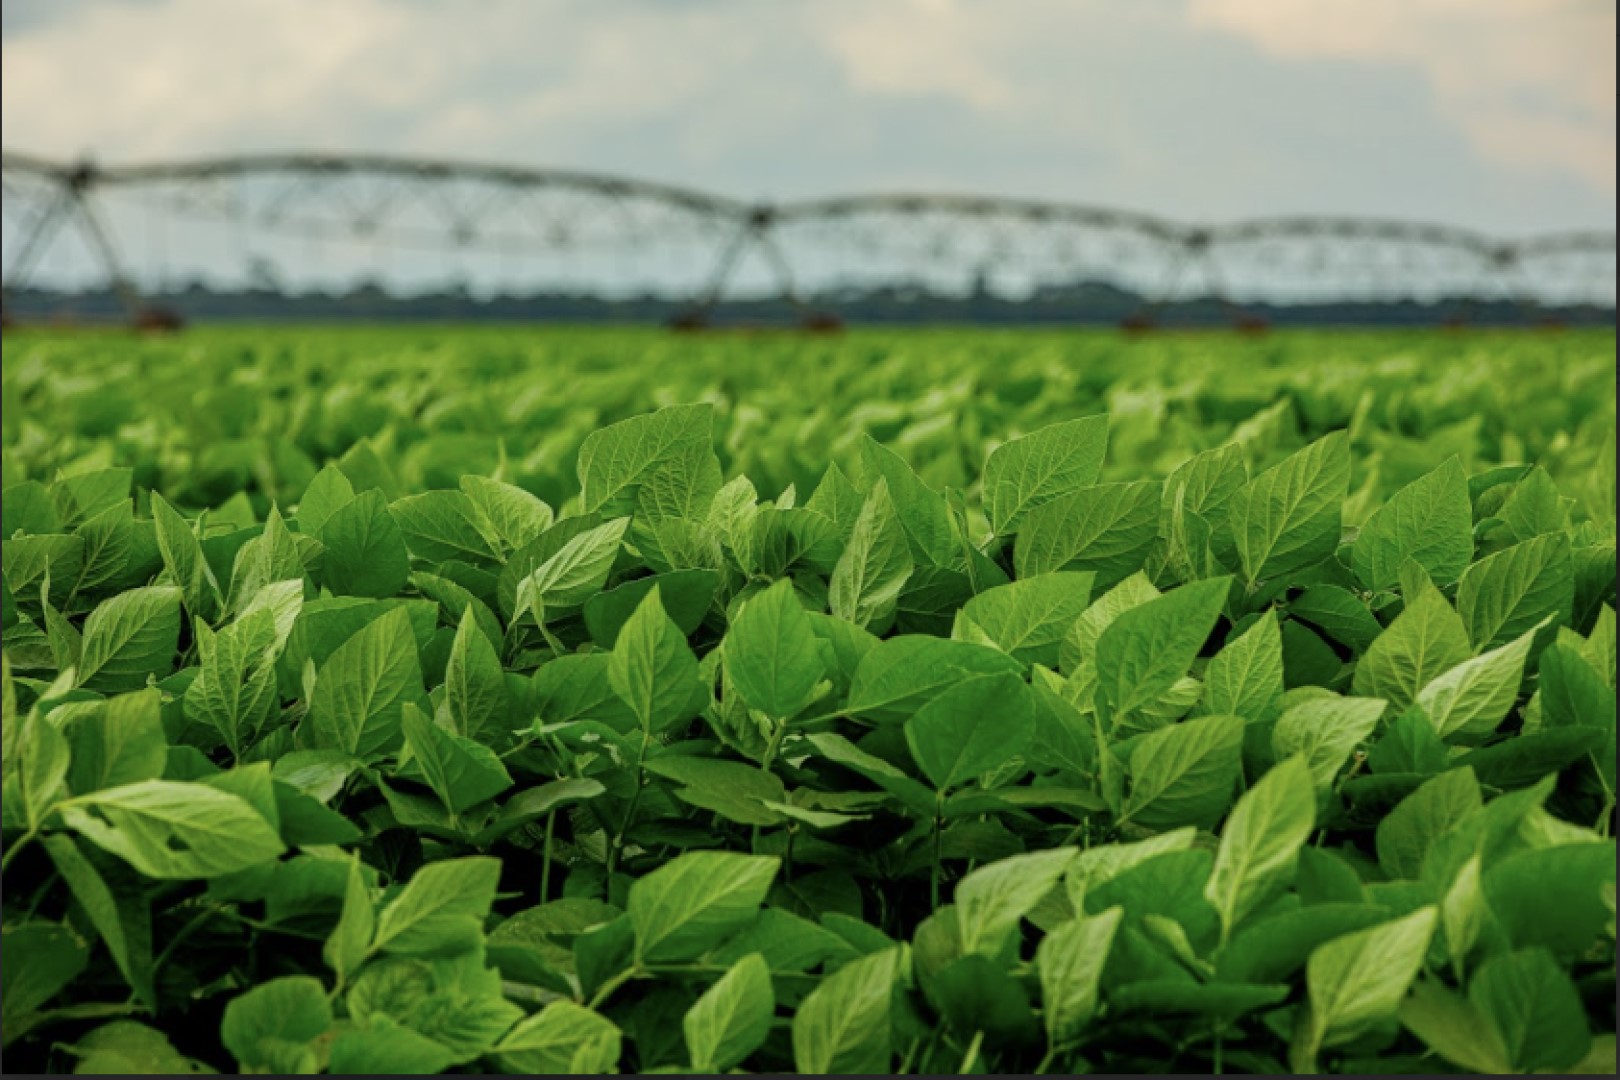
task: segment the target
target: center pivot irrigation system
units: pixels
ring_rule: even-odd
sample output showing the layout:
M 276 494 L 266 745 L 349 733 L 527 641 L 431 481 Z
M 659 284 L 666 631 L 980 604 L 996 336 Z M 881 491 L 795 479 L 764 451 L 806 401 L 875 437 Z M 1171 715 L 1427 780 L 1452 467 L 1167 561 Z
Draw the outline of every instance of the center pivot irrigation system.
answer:
M 861 297 L 965 293 L 993 286 L 1002 295 L 1043 299 L 1111 291 L 1131 302 L 1124 324 L 1146 328 L 1171 305 L 1195 300 L 1215 303 L 1235 325 L 1257 325 L 1256 311 L 1294 304 L 1425 303 L 1435 320 L 1462 321 L 1476 304 L 1510 304 L 1528 319 L 1575 310 L 1611 312 L 1616 302 L 1615 234 L 1573 232 L 1506 240 L 1451 226 L 1349 217 L 1291 215 L 1203 227 L 1136 212 L 1041 200 L 947 195 L 881 194 L 770 203 L 749 202 L 675 186 L 590 173 L 374 155 L 269 154 L 132 165 L 64 164 L 9 151 L 3 154 L 4 288 L 8 315 L 21 291 L 74 280 L 113 289 L 131 321 L 155 327 L 176 321 L 147 299 L 173 287 L 175 259 L 192 263 L 189 273 L 285 293 L 291 284 L 398 277 L 398 253 L 411 253 L 402 276 L 421 284 L 427 271 L 508 291 L 520 286 L 576 295 L 658 296 L 671 300 L 677 326 L 703 326 L 731 300 L 776 298 L 806 326 L 837 325 L 840 309 Z M 75 232 L 80 246 L 76 262 L 64 251 Z

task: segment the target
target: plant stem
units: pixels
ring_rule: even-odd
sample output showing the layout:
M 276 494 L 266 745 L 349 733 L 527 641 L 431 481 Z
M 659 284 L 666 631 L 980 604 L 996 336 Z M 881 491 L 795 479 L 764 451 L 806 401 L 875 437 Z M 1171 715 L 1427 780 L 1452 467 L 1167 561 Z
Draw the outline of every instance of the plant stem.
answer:
M 1046 1052 L 1037 1064 L 1033 1071 L 1034 1075 L 1043 1075 L 1051 1065 L 1056 1055 L 1057 1050 L 1055 1046 L 1049 1043 Z
M 633 821 L 640 799 L 644 780 L 643 773 L 644 762 L 651 738 L 650 730 L 644 729 L 642 741 L 638 750 L 635 766 L 635 787 L 624 817 L 612 841 L 607 857 L 606 869 L 609 878 L 616 869 L 626 833 Z
M 26 847 L 38 834 L 37 828 L 28 831 L 0 856 L 0 873 L 9 866 L 19 851 Z
M 588 1003 L 588 1007 L 594 1010 L 598 1008 L 618 989 L 628 981 L 645 973 L 638 962 L 608 980 L 601 985 Z
M 554 808 L 547 813 L 543 851 L 543 858 L 540 889 L 540 899 L 543 904 L 549 897 L 549 884 L 551 869 L 552 848 L 553 842 L 556 812 Z
M 761 760 L 760 767 L 762 771 L 769 772 L 787 730 L 787 721 L 780 721 L 774 727 Z
M 939 895 L 942 857 L 942 836 L 944 796 L 942 791 L 936 797 L 936 811 L 933 830 L 930 881 L 931 907 L 936 910 L 940 907 Z
M 977 1030 L 974 1035 L 958 1070 L 958 1074 L 967 1075 L 976 1063 L 979 1056 L 984 1036 L 983 1030 Z

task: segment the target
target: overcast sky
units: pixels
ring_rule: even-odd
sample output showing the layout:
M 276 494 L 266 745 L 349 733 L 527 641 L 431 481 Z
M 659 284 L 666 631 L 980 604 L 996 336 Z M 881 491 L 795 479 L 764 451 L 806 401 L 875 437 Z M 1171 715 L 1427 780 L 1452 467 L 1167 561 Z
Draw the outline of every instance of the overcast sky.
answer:
M 271 149 L 386 150 L 609 171 L 759 197 L 921 189 L 1044 196 L 1214 221 L 1272 213 L 1320 211 L 1434 219 L 1510 234 L 1550 228 L 1611 227 L 1615 219 L 1615 3 L 1606 0 L 572 0 L 4 0 L 2 125 L 7 148 L 61 156 L 90 152 L 107 161 Z

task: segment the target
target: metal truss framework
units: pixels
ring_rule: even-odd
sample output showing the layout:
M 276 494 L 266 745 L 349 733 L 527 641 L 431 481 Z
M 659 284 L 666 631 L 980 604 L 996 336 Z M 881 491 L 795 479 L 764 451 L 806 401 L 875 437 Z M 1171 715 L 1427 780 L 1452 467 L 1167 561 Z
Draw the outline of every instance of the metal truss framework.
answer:
M 152 318 L 99 206 L 104 197 L 135 192 L 176 213 L 232 223 L 235 228 L 318 237 L 368 238 L 410 248 L 516 253 L 553 259 L 565 278 L 610 255 L 620 276 L 656 269 L 651 279 L 688 304 L 682 323 L 699 326 L 738 283 L 740 265 L 756 262 L 756 286 L 792 304 L 806 320 L 826 319 L 853 290 L 888 290 L 897 295 L 995 285 L 1033 299 L 1058 299 L 1079 289 L 1113 289 L 1145 300 L 1127 321 L 1147 325 L 1160 307 L 1191 297 L 1218 301 L 1241 323 L 1248 305 L 1406 300 L 1457 305 L 1507 300 L 1526 308 L 1586 306 L 1608 309 L 1615 305 L 1615 235 L 1585 231 L 1508 241 L 1451 226 L 1313 215 L 1280 217 L 1200 227 L 1141 213 L 1036 200 L 938 195 L 873 195 L 759 204 L 674 186 L 596 174 L 374 155 L 273 154 L 119 166 L 68 165 L 5 151 L 1 171 L 8 241 L 2 285 L 7 293 L 28 285 L 42 255 L 65 229 L 76 228 L 132 318 Z

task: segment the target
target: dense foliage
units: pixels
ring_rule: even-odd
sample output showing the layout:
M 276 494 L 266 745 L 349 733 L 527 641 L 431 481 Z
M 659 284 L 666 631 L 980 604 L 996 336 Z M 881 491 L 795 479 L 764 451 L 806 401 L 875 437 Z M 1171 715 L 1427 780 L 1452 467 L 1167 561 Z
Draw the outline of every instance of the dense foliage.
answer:
M 1615 1068 L 1615 417 L 1613 336 L 1191 336 L 1148 340 L 1024 333 L 697 340 L 640 333 L 209 333 L 163 341 L 23 335 L 4 344 L 3 1032 L 8 1067 L 81 1072 L 721 1072 L 1591 1071 Z

